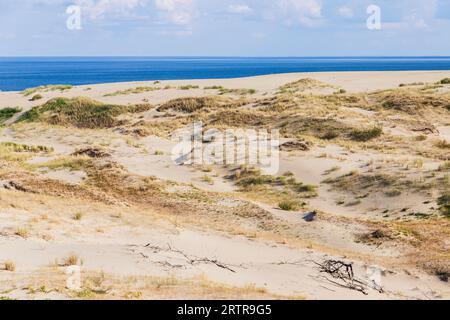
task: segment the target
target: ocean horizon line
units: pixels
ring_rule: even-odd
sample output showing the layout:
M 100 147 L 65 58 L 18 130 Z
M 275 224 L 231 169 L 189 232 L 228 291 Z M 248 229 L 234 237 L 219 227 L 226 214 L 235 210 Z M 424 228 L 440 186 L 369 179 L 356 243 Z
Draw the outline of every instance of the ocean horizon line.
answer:
M 2 56 L 0 54 L 0 59 L 17 58 L 91 58 L 147 58 L 156 59 L 173 58 L 184 59 L 188 58 L 211 59 L 221 58 L 228 59 L 274 59 L 272 58 L 281 59 L 343 59 L 354 58 L 377 59 L 383 59 L 385 58 L 400 59 L 441 58 L 450 58 L 450 55 L 388 55 L 384 56 L 374 55 L 344 55 L 334 56 L 320 55 L 316 56 L 312 55 L 304 56 L 279 56 L 273 55 L 275 56 L 229 55 L 175 55 L 32 55 Z
M 0 91 L 19 91 L 32 87 L 57 84 L 88 85 L 106 83 L 177 80 L 219 79 L 240 78 L 276 74 L 297 73 L 342 72 L 385 71 L 443 71 L 450 70 L 450 57 L 438 56 L 385 56 L 313 57 L 226 57 L 212 56 L 208 57 L 190 56 L 186 57 L 178 56 L 167 57 L 123 56 L 85 56 L 33 57 L 0 57 Z

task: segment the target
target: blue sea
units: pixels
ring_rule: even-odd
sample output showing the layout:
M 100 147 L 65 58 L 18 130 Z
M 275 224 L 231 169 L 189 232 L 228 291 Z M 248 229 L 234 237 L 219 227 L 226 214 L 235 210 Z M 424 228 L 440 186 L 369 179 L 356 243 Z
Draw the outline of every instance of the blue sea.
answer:
M 395 71 L 418 70 L 450 70 L 450 57 L 339 57 L 267 58 L 189 57 L 46 57 L 9 57 L 0 59 L 0 91 L 16 91 L 45 84 L 70 84 L 75 85 L 131 81 L 219 78 L 232 78 L 280 73 L 303 72 L 350 71 Z

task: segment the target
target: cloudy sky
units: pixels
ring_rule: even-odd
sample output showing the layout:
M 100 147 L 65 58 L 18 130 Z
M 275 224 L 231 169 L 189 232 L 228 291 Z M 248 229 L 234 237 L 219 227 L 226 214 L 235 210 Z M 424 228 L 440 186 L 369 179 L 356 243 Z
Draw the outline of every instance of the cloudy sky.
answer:
M 0 0 L 0 56 L 67 55 L 72 56 L 115 55 L 172 56 L 313 56 L 386 55 L 450 55 L 450 0 L 14 0 Z M 381 30 L 368 30 L 366 22 L 369 16 L 366 9 L 372 4 L 381 7 Z M 67 20 L 72 16 L 67 13 L 67 8 L 74 5 L 79 6 L 81 14 L 81 30 L 71 30 L 67 28 Z

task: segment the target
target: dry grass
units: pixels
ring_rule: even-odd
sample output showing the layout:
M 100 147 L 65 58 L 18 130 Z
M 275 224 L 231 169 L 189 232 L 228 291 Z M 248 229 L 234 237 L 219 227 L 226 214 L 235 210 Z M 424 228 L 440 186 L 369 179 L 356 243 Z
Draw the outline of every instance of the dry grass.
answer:
M 16 270 L 16 266 L 14 262 L 12 261 L 7 261 L 5 262 L 4 263 L 4 269 L 5 271 L 14 272 Z
M 116 96 L 120 95 L 137 94 L 143 93 L 157 91 L 162 90 L 165 88 L 158 87 L 140 86 L 141 87 L 132 88 L 124 90 L 119 90 L 112 93 L 106 94 L 103 96 L 108 97 Z
M 301 206 L 297 201 L 293 201 L 286 200 L 279 203 L 278 206 L 281 210 L 288 211 L 296 211 L 300 209 L 301 207 Z
M 212 281 L 204 275 L 199 275 L 191 278 L 183 279 L 172 276 L 138 276 L 120 277 L 100 272 L 83 273 L 83 287 L 78 291 L 73 291 L 66 288 L 66 276 L 62 269 L 44 269 L 20 281 L 26 283 L 25 287 L 28 291 L 28 296 L 43 300 L 51 293 L 65 298 L 83 300 L 156 300 L 179 299 L 195 299 L 230 300 L 237 299 L 260 300 L 290 299 L 303 300 L 306 296 L 283 296 L 272 294 L 264 288 L 251 283 L 241 287 L 230 286 Z
M 79 212 L 78 212 L 73 216 L 73 220 L 80 221 L 83 217 L 84 216 L 83 213 Z
M 197 111 L 203 111 L 216 110 L 221 108 L 238 107 L 246 103 L 245 101 L 237 100 L 232 100 L 228 98 L 222 97 L 189 97 L 185 98 L 180 98 L 169 101 L 163 104 L 157 109 L 159 112 L 168 111 L 168 110 L 173 111 L 185 113 L 193 113 Z
M 314 79 L 309 78 L 305 78 L 294 82 L 289 83 L 280 87 L 279 90 L 279 94 L 301 92 L 307 90 L 321 88 L 325 88 L 329 87 L 331 88 L 333 87 L 329 85 Z
M 393 90 L 386 93 L 377 94 L 376 99 L 380 102 L 382 107 L 386 109 L 400 111 L 405 112 L 409 114 L 417 114 L 429 108 L 442 108 L 449 104 L 450 100 L 444 96 L 425 94 L 418 92 L 410 90 Z
M 29 234 L 29 233 L 28 229 L 24 228 L 18 228 L 15 232 L 14 234 L 17 236 L 18 236 L 25 239 L 28 238 Z
M 107 105 L 88 98 L 79 97 L 75 98 L 57 98 L 50 100 L 43 105 L 32 109 L 23 115 L 19 121 L 44 121 L 52 125 L 73 126 L 80 128 L 100 129 L 113 127 L 122 123 L 115 118 L 126 113 L 137 113 L 149 110 L 153 107 L 147 104 L 126 106 L 116 105 Z
M 78 256 L 74 254 L 72 254 L 67 257 L 63 259 L 62 266 L 73 266 L 77 265 L 82 264 L 82 262 Z
M 27 90 L 22 91 L 22 93 L 24 96 L 28 96 L 33 94 L 37 92 L 41 92 L 58 91 L 63 92 L 71 89 L 73 87 L 70 85 L 44 85 L 46 86 L 41 86 L 25 89 Z

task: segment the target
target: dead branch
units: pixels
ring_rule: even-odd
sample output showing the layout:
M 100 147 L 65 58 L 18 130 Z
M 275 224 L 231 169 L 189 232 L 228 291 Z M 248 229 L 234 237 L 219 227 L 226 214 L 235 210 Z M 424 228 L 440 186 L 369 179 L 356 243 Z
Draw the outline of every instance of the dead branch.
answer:
M 323 277 L 329 282 L 339 286 L 353 290 L 358 291 L 366 295 L 368 294 L 368 289 L 372 288 L 376 290 L 381 293 L 384 293 L 383 289 L 379 286 L 372 286 L 363 281 L 356 278 L 354 272 L 352 263 L 346 263 L 342 261 L 332 260 L 327 260 L 322 263 L 313 262 L 319 266 L 320 273 L 325 273 L 331 276 L 333 278 Z
M 176 253 L 183 257 L 189 265 L 204 264 L 213 264 L 220 268 L 227 270 L 231 272 L 236 273 L 231 267 L 215 259 L 205 258 L 201 258 L 193 256 L 188 255 L 182 251 L 171 247 L 171 245 L 167 243 L 167 249 L 164 249 L 158 246 L 149 243 L 144 246 L 144 248 L 152 249 L 154 253 L 160 252 L 162 251 Z M 167 267 L 176 268 L 180 268 L 184 266 L 179 265 L 174 265 L 166 261 L 163 262 L 159 262 L 160 265 Z M 149 257 L 141 253 L 139 254 L 145 258 Z

